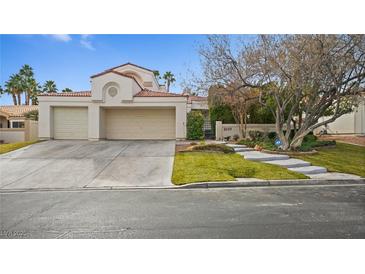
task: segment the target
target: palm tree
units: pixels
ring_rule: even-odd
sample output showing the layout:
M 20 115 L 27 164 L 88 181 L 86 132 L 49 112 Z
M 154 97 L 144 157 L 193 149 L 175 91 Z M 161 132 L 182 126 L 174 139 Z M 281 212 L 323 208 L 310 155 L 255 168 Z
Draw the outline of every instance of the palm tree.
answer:
M 163 76 L 163 79 L 165 79 L 167 92 L 169 92 L 170 84 L 171 84 L 177 80 L 175 79 L 173 73 L 172 75 L 171 71 L 167 71 Z
M 0 95 L 4 94 L 4 91 L 1 85 L 0 86 Z
M 152 72 L 155 74 L 153 75 L 157 78 L 155 79 L 160 79 L 161 77 L 160 76 L 160 72 L 158 70 L 156 70 Z
M 25 91 L 25 104 L 28 105 L 29 105 L 31 96 L 32 89 L 34 85 L 34 75 L 33 68 L 26 64 L 24 65 L 23 65 L 19 72 L 20 77 L 21 76 L 23 84 L 23 87 Z
M 37 105 L 38 103 L 37 95 L 42 92 L 42 88 L 40 84 L 34 79 L 33 78 L 30 82 L 30 90 L 29 88 L 31 104 L 33 105 Z
M 22 80 L 19 74 L 12 74 L 9 79 L 5 84 L 5 91 L 12 96 L 14 105 L 21 105 L 21 95 L 23 88 Z
M 49 80 L 45 82 L 43 86 L 43 92 L 52 93 L 57 92 L 58 90 L 54 81 L 50 80 Z
M 72 92 L 72 89 L 68 88 L 66 88 L 61 91 L 63 92 Z

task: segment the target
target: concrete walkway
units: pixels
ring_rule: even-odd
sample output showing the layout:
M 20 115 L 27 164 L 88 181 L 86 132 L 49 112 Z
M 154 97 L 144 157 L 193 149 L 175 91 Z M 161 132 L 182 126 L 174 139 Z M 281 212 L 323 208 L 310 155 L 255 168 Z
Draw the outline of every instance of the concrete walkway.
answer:
M 333 179 L 337 180 L 338 179 L 342 180 L 351 179 L 360 179 L 361 177 L 356 175 L 341 173 L 328 172 L 325 167 L 317 166 L 312 166 L 311 163 L 301 160 L 289 157 L 288 155 L 265 153 L 255 150 L 244 145 L 228 144 L 226 145 L 231 147 L 239 154 L 243 156 L 246 160 L 257 161 L 280 166 L 296 172 L 304 174 L 309 177 L 313 179 L 327 179 L 331 180 Z

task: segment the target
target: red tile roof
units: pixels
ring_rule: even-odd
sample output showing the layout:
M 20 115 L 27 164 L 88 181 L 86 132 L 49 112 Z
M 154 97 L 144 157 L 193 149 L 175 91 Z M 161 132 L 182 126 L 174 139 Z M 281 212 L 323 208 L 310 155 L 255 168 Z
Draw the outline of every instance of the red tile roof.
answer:
M 146 89 L 143 90 L 134 95 L 136 97 L 188 97 L 185 95 L 179 94 L 167 92 L 154 91 Z
M 71 97 L 91 97 L 91 91 L 80 91 L 78 92 L 68 92 L 56 93 L 58 92 L 50 93 L 42 93 L 37 96 L 54 96 Z
M 38 110 L 38 106 L 36 105 L 11 105 L 9 106 L 0 106 L 0 112 L 4 113 L 5 114 L 9 117 L 24 117 L 24 114 L 30 111 L 37 110 Z
M 167 92 L 154 91 L 146 89 L 143 90 L 134 95 L 134 97 L 188 97 L 185 95 Z M 37 96 L 53 96 L 72 97 L 91 97 L 91 91 L 82 91 L 78 92 L 72 92 L 52 93 L 42 93 Z
M 208 99 L 208 97 L 201 96 L 189 95 L 188 98 L 188 102 L 191 103 L 193 101 L 207 101 Z

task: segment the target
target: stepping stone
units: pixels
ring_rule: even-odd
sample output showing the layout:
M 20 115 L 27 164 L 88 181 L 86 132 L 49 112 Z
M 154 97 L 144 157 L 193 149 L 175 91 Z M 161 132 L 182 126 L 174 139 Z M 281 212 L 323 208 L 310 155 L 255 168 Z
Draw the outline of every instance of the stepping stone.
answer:
M 265 163 L 267 163 L 277 165 L 288 168 L 292 168 L 309 166 L 311 165 L 310 163 L 302 160 L 291 158 L 290 159 L 278 160 L 269 161 L 265 161 Z
M 304 166 L 306 167 L 289 168 L 288 168 L 289 170 L 308 175 L 309 174 L 317 174 L 326 173 L 327 171 L 327 169 L 323 167 L 317 166 Z
M 248 146 L 244 145 L 232 144 L 225 144 L 228 146 L 234 148 L 245 148 Z
M 241 147 L 243 148 L 237 147 L 239 148 L 234 148 L 234 151 L 237 152 L 243 152 L 250 151 L 254 151 L 254 149 L 253 148 L 245 147 Z
M 282 160 L 289 159 L 289 156 L 287 155 L 275 154 L 264 153 L 257 151 L 246 151 L 248 152 L 243 152 L 237 153 L 243 156 L 246 160 L 257 161 L 267 161 Z

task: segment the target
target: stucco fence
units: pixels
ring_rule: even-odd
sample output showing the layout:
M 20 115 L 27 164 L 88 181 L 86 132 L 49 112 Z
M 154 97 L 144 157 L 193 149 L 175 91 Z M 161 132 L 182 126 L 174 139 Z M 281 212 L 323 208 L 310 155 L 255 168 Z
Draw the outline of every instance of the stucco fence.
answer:
M 242 135 L 240 131 L 239 124 L 224 124 L 220 121 L 216 121 L 216 140 L 223 140 L 227 138 L 232 138 L 236 135 L 238 135 L 240 139 L 241 137 L 242 139 Z M 267 133 L 270 132 L 275 131 L 275 124 L 247 124 L 247 132 L 252 131 L 259 131 Z
M 38 140 L 38 123 L 37 121 L 29 120 L 25 120 L 24 123 L 25 128 L 0 128 L 0 141 L 4 143 L 12 143 L 28 141 L 34 141 Z

